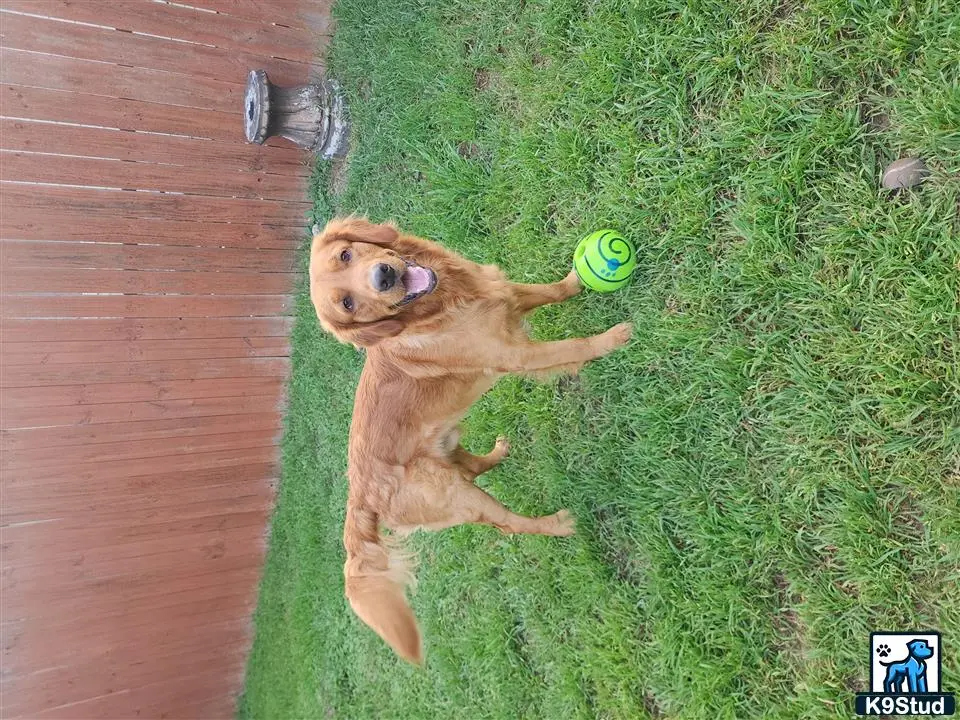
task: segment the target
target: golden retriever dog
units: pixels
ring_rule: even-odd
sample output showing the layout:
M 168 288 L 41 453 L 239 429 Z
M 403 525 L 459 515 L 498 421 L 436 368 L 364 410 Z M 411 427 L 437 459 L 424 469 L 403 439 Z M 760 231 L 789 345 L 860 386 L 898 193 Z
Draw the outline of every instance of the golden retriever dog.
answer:
M 348 451 L 349 494 L 344 528 L 346 596 L 355 613 L 405 660 L 420 665 L 423 656 L 419 628 L 405 595 L 412 577 L 393 539 L 419 528 L 437 530 L 467 523 L 488 523 L 504 532 L 567 536 L 574 533 L 574 522 L 566 510 L 537 518 L 516 515 L 474 484 L 475 478 L 501 462 L 509 448 L 503 437 L 487 455 L 473 455 L 460 446 L 458 424 L 476 400 L 508 372 L 536 376 L 577 372 L 583 364 L 625 345 L 633 327 L 626 322 L 592 337 L 533 343 L 525 330 L 524 317 L 537 307 L 571 298 L 581 286 L 574 271 L 554 284 L 512 284 L 497 267 L 478 265 L 430 241 L 399 232 L 392 224 L 375 224 L 359 217 L 336 218 L 313 237 L 309 269 L 311 298 L 321 325 L 339 339 L 366 349 L 366 360 L 357 388 Z M 394 535 L 383 536 L 380 528 L 388 528 Z

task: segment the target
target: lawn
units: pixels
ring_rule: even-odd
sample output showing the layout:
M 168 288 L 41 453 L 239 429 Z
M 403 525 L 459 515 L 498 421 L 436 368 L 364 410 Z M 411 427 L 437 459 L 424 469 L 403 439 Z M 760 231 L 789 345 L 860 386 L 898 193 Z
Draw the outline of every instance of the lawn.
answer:
M 487 527 L 463 527 L 411 540 L 421 560 L 413 603 L 426 639 L 426 667 L 404 666 L 350 611 L 342 595 L 342 544 L 347 429 L 363 355 L 321 334 L 303 287 L 298 298 L 282 477 L 240 716 L 246 718 L 850 718 L 853 693 L 867 689 L 869 631 L 932 628 L 944 632 L 944 689 L 960 692 L 960 10 L 951 2 L 816 0 L 458 0 L 340 0 L 329 68 L 345 87 L 353 119 L 353 149 L 345 176 L 318 168 L 316 218 L 359 211 L 442 242 L 475 260 L 500 265 L 517 282 L 553 281 L 567 273 L 576 240 L 597 227 L 619 227 L 639 244 L 640 268 L 631 287 L 608 296 L 589 292 L 533 316 L 534 336 L 545 339 L 591 334 L 629 317 L 637 329 L 629 348 L 589 365 L 579 376 L 545 383 L 506 378 L 473 409 L 466 422 L 465 446 L 483 452 L 503 433 L 514 443 L 511 457 L 479 482 L 515 511 L 540 514 L 570 507 L 579 525 L 575 538 L 507 537 Z M 907 154 L 923 154 L 934 172 L 921 190 L 893 196 L 877 187 L 883 165 Z

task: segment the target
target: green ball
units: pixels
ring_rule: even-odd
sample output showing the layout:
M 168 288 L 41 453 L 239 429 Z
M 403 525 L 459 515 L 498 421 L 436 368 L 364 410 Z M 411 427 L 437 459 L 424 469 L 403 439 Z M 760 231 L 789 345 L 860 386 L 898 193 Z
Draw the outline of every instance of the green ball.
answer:
M 636 252 L 632 243 L 615 230 L 605 229 L 592 233 L 581 240 L 574 253 L 574 268 L 584 285 L 594 290 L 602 292 L 610 292 L 625 286 L 637 265 Z

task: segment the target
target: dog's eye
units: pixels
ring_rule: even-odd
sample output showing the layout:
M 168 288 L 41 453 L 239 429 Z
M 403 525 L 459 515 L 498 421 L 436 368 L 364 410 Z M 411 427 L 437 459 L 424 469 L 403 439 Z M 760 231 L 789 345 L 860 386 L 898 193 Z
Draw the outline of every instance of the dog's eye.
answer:
M 351 260 L 352 256 L 350 249 L 345 249 L 340 253 L 340 258 L 344 263 L 348 263 Z
M 353 312 L 354 308 L 354 302 L 351 297 L 347 296 L 342 300 L 342 304 L 345 309 L 349 312 Z

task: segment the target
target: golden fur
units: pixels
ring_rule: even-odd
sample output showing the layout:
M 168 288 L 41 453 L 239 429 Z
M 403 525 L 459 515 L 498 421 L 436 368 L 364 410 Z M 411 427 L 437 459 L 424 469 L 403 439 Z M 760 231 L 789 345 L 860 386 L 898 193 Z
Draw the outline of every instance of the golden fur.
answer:
M 574 533 L 574 522 L 565 510 L 544 517 L 525 517 L 512 513 L 473 483 L 476 477 L 500 462 L 509 446 L 502 437 L 487 455 L 476 456 L 460 447 L 458 424 L 471 405 L 505 373 L 540 376 L 560 372 L 577 372 L 584 363 L 623 346 L 632 334 L 628 322 L 593 337 L 535 343 L 524 330 L 523 316 L 539 306 L 567 299 L 581 290 L 575 272 L 555 284 L 532 285 L 511 283 L 496 266 L 480 266 L 424 239 L 404 234 L 390 224 L 375 224 L 357 217 L 333 219 L 313 240 L 310 261 L 310 294 L 321 324 L 340 340 L 368 349 L 357 391 L 348 452 L 349 494 L 344 531 L 346 596 L 355 612 L 403 658 L 414 663 L 423 662 L 420 633 L 404 592 L 411 579 L 401 554 L 381 534 L 381 526 L 402 534 L 420 528 L 436 530 L 465 523 L 487 523 L 504 531 L 564 536 Z M 436 289 L 400 306 L 407 294 L 402 273 L 415 266 L 433 270 Z M 372 272 L 386 264 L 397 273 L 397 285 L 385 290 L 375 288 Z

